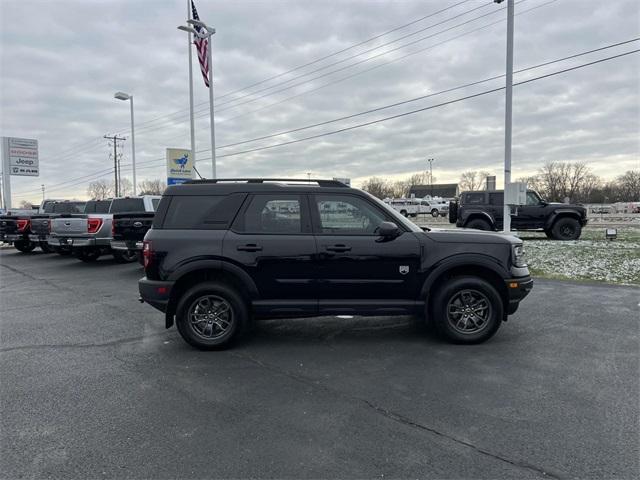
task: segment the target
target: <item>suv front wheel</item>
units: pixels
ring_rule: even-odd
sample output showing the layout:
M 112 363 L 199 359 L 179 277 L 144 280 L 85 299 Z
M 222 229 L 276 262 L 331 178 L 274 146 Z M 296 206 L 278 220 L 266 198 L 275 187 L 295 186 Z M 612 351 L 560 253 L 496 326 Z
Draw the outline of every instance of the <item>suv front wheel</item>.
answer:
M 178 331 L 186 342 L 195 347 L 204 350 L 215 350 L 227 348 L 243 331 L 248 321 L 249 316 L 247 304 L 238 292 L 224 284 L 216 282 L 205 282 L 194 286 L 185 292 L 179 301 L 176 311 L 176 320 Z
M 467 276 L 463 277 L 455 277 L 447 281 L 436 293 L 431 304 L 431 321 L 439 333 L 449 341 L 462 344 L 471 344 L 484 342 L 493 336 L 499 328 L 503 317 L 503 303 L 501 297 L 493 286 L 482 278 Z

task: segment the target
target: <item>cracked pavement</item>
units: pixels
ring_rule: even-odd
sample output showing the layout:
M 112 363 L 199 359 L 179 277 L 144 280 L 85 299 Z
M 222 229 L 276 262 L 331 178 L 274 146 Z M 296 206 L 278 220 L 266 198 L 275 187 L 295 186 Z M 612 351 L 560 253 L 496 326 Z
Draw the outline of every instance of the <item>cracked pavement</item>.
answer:
M 200 478 L 208 477 L 261 478 L 639 478 L 639 288 L 538 280 L 531 295 L 489 343 L 470 347 L 445 344 L 428 333 L 413 318 L 323 318 L 262 321 L 233 351 L 197 352 L 182 341 L 175 329 L 164 330 L 163 314 L 137 302 L 137 279 L 143 274 L 139 265 L 119 265 L 106 256 L 93 265 L 56 255 L 22 255 L 11 249 L 0 249 L 0 401 L 1 414 L 0 477 L 5 478 Z

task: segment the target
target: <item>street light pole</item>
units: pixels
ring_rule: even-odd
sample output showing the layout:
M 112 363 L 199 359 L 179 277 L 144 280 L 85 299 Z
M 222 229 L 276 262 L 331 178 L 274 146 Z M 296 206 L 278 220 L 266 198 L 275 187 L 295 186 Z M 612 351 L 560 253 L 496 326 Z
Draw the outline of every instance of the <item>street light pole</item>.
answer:
M 44 203 L 45 197 L 45 185 L 43 184 L 41 184 L 42 194 L 42 200 Z
M 433 196 L 433 183 L 432 166 L 432 162 L 434 161 L 433 157 L 428 159 L 430 172 L 429 174 L 430 194 L 432 198 Z
M 137 195 L 136 165 L 135 152 L 135 142 L 134 119 L 134 109 L 133 96 L 123 92 L 115 92 L 114 98 L 125 101 L 126 100 L 130 101 L 131 130 L 132 161 L 133 175 L 133 196 Z
M 506 59 L 505 118 L 505 149 L 504 172 L 504 186 L 503 227 L 503 233 L 510 233 L 511 229 L 511 219 L 510 208 L 507 197 L 507 192 L 508 186 L 511 182 L 512 139 L 512 97 L 513 75 L 514 26 L 514 0 L 507 0 L 507 36 Z M 495 3 L 501 3 L 505 0 L 494 0 Z

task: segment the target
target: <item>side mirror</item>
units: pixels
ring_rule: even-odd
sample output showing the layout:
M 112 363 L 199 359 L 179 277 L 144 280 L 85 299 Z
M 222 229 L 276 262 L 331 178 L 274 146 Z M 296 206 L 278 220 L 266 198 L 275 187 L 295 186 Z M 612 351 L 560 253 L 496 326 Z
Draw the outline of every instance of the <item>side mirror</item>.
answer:
M 392 222 L 383 222 L 376 228 L 375 233 L 379 235 L 385 239 L 392 239 L 400 236 L 401 232 L 400 228 L 396 224 Z

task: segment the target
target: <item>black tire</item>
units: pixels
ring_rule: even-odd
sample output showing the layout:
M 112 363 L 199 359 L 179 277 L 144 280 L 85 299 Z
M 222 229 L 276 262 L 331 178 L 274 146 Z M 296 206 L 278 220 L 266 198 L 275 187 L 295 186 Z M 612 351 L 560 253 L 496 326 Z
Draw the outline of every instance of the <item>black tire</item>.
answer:
M 33 251 L 36 247 L 36 244 L 28 240 L 20 240 L 14 242 L 14 247 L 18 250 L 23 253 L 29 253 Z
M 101 256 L 101 252 L 99 249 L 91 248 L 80 248 L 78 249 L 73 249 L 73 253 L 77 258 L 86 263 L 92 263 L 96 261 Z
M 431 212 L 432 217 L 437 218 L 439 215 L 439 211 L 436 209 L 432 209 Z
M 205 282 L 193 286 L 185 292 L 179 300 L 176 310 L 176 322 L 179 333 L 186 342 L 195 347 L 202 350 L 221 350 L 227 348 L 244 332 L 249 320 L 249 311 L 247 303 L 239 293 L 229 285 L 217 282 Z M 205 298 L 208 298 L 212 309 L 222 309 L 230 314 L 225 317 L 209 318 L 207 316 L 212 310 L 198 314 L 197 311 L 207 308 Z M 203 320 L 191 323 L 190 316 L 199 315 Z M 211 334 L 207 335 L 208 330 Z
M 581 226 L 577 219 L 569 217 L 565 217 L 557 220 L 554 223 L 551 230 L 552 238 L 565 241 L 570 240 L 578 240 L 581 234 Z
M 39 241 L 39 246 L 43 253 L 51 253 L 53 252 L 53 248 L 45 241 L 41 241 L 40 243 Z
M 461 344 L 474 344 L 486 341 L 496 333 L 502 322 L 504 308 L 502 299 L 494 287 L 488 282 L 482 278 L 470 276 L 453 277 L 437 290 L 430 305 L 430 322 L 441 336 L 451 342 Z M 473 308 L 474 304 L 476 308 L 474 312 Z
M 468 222 L 465 226 L 467 228 L 487 231 L 492 230 L 492 228 L 489 222 L 483 219 L 472 219 L 472 220 Z
M 457 222 L 458 218 L 458 203 L 455 201 L 450 201 L 449 204 L 449 209 L 448 213 L 449 223 L 453 223 L 454 224 Z
M 134 262 L 138 260 L 138 256 L 137 252 L 129 250 L 123 251 L 125 250 L 119 251 L 113 250 L 112 253 L 115 260 L 119 263 L 130 263 Z
M 401 209 L 400 214 L 406 217 L 408 216 L 408 214 L 406 210 L 402 210 Z

